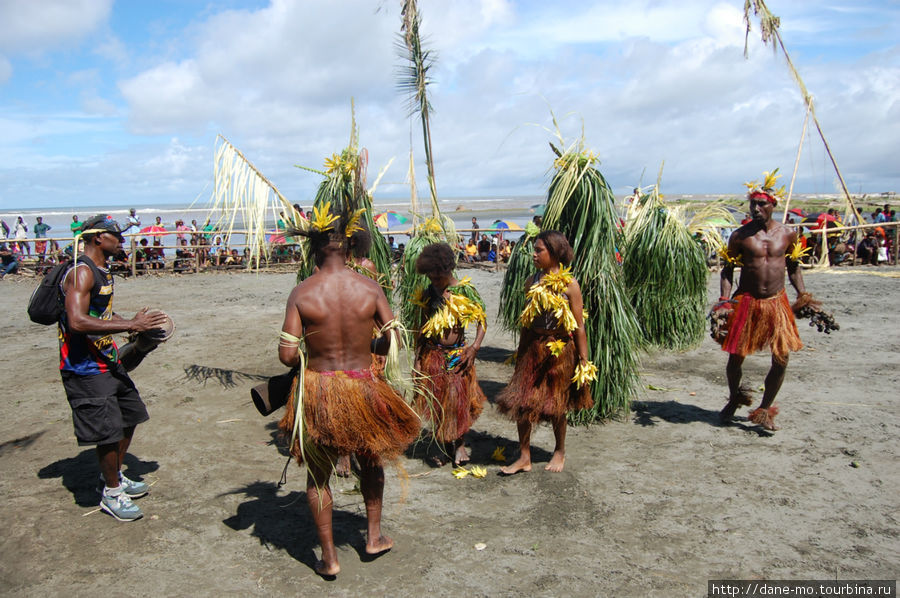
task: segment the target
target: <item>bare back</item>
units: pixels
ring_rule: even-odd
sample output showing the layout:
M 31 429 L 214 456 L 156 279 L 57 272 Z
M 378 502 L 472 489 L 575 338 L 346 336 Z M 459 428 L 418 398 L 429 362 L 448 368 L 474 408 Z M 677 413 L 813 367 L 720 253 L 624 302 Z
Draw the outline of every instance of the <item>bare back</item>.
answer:
M 380 327 L 393 317 L 381 287 L 373 281 L 340 265 L 336 267 L 324 267 L 293 289 L 287 303 L 283 331 L 298 337 L 304 334 L 308 353 L 308 369 L 319 371 L 365 369 L 371 365 L 371 344 L 374 326 Z M 296 365 L 296 357 L 283 347 L 278 353 L 282 362 L 288 365 Z

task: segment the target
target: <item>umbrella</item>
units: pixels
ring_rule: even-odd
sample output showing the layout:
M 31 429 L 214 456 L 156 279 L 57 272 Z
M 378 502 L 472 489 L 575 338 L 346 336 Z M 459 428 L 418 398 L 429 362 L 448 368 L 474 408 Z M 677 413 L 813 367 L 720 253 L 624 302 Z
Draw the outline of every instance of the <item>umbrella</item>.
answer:
M 395 211 L 386 211 L 375 216 L 374 219 L 375 225 L 380 228 L 390 229 L 398 225 L 406 223 L 409 220 Z
M 141 233 L 154 233 L 153 236 L 162 237 L 163 233 L 167 232 L 165 227 L 159 226 L 154 224 L 150 226 L 145 227 L 140 230 Z
M 810 229 L 818 229 L 825 225 L 828 229 L 841 227 L 836 217 L 825 213 L 818 213 L 809 215 L 801 221 L 801 224 Z
M 793 214 L 800 217 L 806 217 L 806 215 L 801 208 L 795 208 L 793 209 L 788 210 L 788 213 Z
M 531 206 L 530 210 L 537 216 L 543 216 L 545 212 L 546 208 L 546 204 L 536 204 Z
M 496 229 L 503 230 L 519 231 L 524 230 L 521 226 L 512 222 L 503 220 L 497 220 L 493 223 L 492 227 Z
M 270 235 L 268 239 L 269 243 L 274 244 L 283 244 L 286 242 L 284 234 L 279 233 Z

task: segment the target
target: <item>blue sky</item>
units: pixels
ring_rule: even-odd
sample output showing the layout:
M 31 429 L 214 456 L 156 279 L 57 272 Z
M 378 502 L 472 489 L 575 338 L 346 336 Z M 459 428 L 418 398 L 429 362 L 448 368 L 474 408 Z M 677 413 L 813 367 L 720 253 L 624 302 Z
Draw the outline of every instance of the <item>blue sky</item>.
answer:
M 172 203 L 189 203 L 210 195 L 216 134 L 225 135 L 293 201 L 305 204 L 311 199 L 318 178 L 293 165 L 321 166 L 323 158 L 347 144 L 351 98 L 355 100 L 361 144 L 370 150 L 370 178 L 395 157 L 375 198 L 403 197 L 411 141 L 421 190 L 426 187 L 418 123 L 407 118 L 406 100 L 395 91 L 396 68 L 401 64 L 394 47 L 399 24 L 399 1 L 229 1 L 0 0 L 0 163 L 1 208 Z M 800 137 L 805 108 L 782 57 L 761 45 L 756 29 L 751 34 L 748 60 L 743 57 L 742 1 L 692 0 L 574 1 L 420 0 L 424 34 L 438 57 L 431 93 L 437 188 L 441 197 L 542 195 L 546 191 L 552 108 L 569 142 L 583 131 L 587 145 L 601 156 L 600 169 L 618 194 L 654 180 L 662 162 L 664 193 L 741 194 L 743 182 L 777 166 L 790 175 Z M 784 43 L 816 101 L 818 117 L 852 193 L 900 190 L 900 41 L 900 3 L 874 0 L 768 0 L 769 9 L 781 17 Z M 802 193 L 835 193 L 835 176 L 817 136 L 807 137 L 794 191 Z

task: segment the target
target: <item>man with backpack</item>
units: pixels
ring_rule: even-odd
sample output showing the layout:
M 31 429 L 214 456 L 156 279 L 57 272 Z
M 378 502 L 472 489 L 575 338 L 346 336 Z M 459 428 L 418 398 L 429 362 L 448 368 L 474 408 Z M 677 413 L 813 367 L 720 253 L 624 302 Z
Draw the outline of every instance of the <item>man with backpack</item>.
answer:
M 120 521 L 132 521 L 142 517 L 142 511 L 130 500 L 147 494 L 149 488 L 146 483 L 129 479 L 121 473 L 121 466 L 137 425 L 149 419 L 146 408 L 121 362 L 112 334 L 124 332 L 141 332 L 162 327 L 167 317 L 161 312 L 149 313 L 146 307 L 128 321 L 113 312 L 113 276 L 107 268 L 107 260 L 121 250 L 123 238 L 118 223 L 105 215 L 99 215 L 85 221 L 81 230 L 85 248 L 76 263 L 71 261 L 59 285 L 64 307 L 58 321 L 61 377 L 73 415 L 74 430 L 79 445 L 96 445 L 103 485 L 100 508 Z

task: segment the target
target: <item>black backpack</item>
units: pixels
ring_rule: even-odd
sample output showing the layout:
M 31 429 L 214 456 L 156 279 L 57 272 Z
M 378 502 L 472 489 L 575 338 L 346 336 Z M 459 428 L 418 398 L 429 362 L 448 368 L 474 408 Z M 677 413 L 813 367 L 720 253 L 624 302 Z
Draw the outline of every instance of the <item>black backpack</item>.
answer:
M 58 322 L 65 308 L 62 294 L 60 290 L 60 284 L 64 275 L 71 265 L 72 261 L 67 261 L 53 267 L 50 271 L 45 274 L 43 279 L 32 294 L 27 307 L 28 315 L 33 322 L 44 325 L 52 325 Z M 77 262 L 90 266 L 97 277 L 96 268 L 90 260 L 79 257 Z

